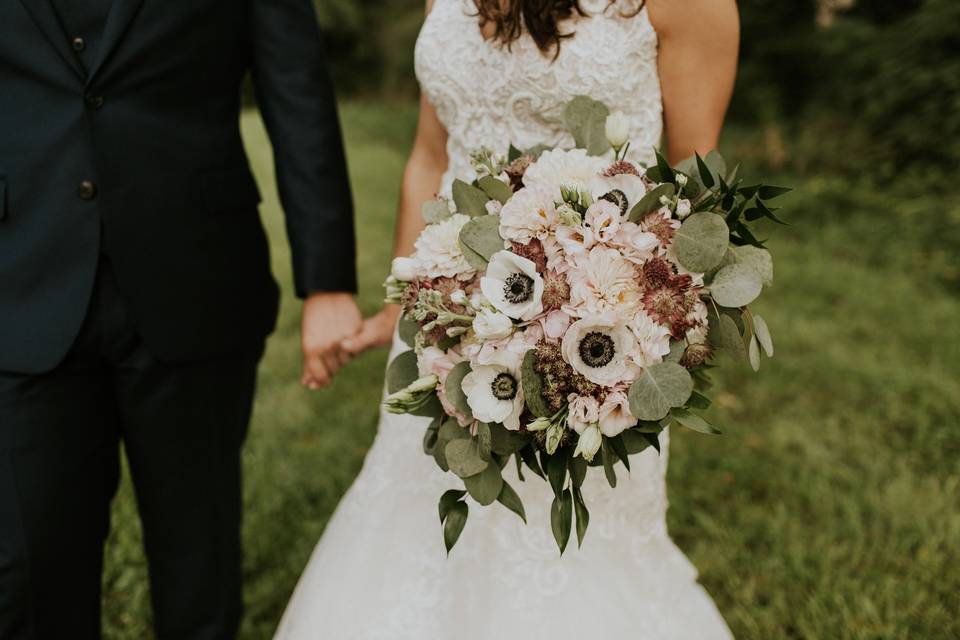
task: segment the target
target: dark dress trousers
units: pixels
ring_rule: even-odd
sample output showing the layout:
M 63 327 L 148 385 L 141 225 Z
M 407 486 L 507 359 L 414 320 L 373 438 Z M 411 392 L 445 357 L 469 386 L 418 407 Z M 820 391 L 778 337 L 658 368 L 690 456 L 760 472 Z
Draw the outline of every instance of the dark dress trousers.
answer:
M 311 0 L 5 0 L 0 3 L 0 640 L 99 638 L 102 544 L 109 528 L 109 503 L 116 489 L 120 442 L 128 456 L 144 530 L 157 638 L 182 640 L 234 638 L 240 617 L 240 450 L 247 428 L 259 356 L 277 317 L 278 289 L 270 273 L 267 243 L 257 209 L 259 198 L 239 133 L 240 86 L 249 72 L 274 146 L 278 182 L 293 257 L 296 293 L 356 290 L 352 209 L 337 115 Z

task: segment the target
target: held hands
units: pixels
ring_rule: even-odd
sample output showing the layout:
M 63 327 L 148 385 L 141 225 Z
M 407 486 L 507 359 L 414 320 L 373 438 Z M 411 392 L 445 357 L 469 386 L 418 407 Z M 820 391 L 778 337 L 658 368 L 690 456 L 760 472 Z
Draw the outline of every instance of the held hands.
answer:
M 303 362 L 302 384 L 312 390 L 317 390 L 330 384 L 334 376 L 349 360 L 351 356 L 341 345 L 342 340 L 359 332 L 363 325 L 362 317 L 353 296 L 349 293 L 337 292 L 312 293 L 304 302 L 301 327 Z
M 337 373 L 349 360 L 369 349 L 390 345 L 400 312 L 399 305 L 388 305 L 375 315 L 363 320 L 352 295 L 345 293 L 319 293 L 309 296 L 304 303 L 302 321 L 302 343 L 304 359 L 302 384 L 311 390 L 318 390 L 330 384 Z
M 378 313 L 364 320 L 360 331 L 353 336 L 347 338 L 341 342 L 341 346 L 351 357 L 359 355 L 369 349 L 389 346 L 392 341 L 395 328 L 401 312 L 399 305 L 388 304 Z

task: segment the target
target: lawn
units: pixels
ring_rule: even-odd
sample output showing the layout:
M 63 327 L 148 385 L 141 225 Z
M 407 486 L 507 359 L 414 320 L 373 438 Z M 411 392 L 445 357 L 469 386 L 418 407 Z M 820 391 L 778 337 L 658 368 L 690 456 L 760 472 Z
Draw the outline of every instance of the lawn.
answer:
M 691 558 L 738 638 L 927 639 L 960 637 L 960 299 L 960 197 L 911 192 L 894 184 L 877 189 L 849 184 L 838 176 L 800 177 L 782 173 L 773 177 L 801 188 L 786 203 L 792 228 L 765 228 L 777 261 L 776 285 L 757 307 L 774 331 L 778 354 L 757 374 L 729 366 L 718 379 L 721 391 L 710 413 L 726 434 L 715 438 L 677 431 L 672 440 L 669 524 L 674 537 Z M 285 291 L 282 315 L 263 362 L 252 430 L 246 450 L 246 613 L 242 639 L 269 639 L 297 579 L 336 504 L 357 473 L 375 432 L 385 352 L 369 353 L 348 367 L 331 388 L 312 395 L 299 388 L 298 304 L 291 294 L 289 258 L 272 175 L 270 150 L 258 117 L 251 112 L 242 119 L 248 147 L 264 196 L 263 214 L 272 241 L 275 272 Z M 374 312 L 381 297 L 380 283 L 389 263 L 391 234 L 400 177 L 416 116 L 412 106 L 350 103 L 342 110 L 357 206 L 361 306 Z M 120 640 L 151 638 L 146 572 L 131 487 L 126 477 L 114 509 L 114 532 L 108 542 L 104 616 L 106 638 Z M 723 144 L 728 156 L 762 157 L 763 146 L 749 133 L 732 131 Z

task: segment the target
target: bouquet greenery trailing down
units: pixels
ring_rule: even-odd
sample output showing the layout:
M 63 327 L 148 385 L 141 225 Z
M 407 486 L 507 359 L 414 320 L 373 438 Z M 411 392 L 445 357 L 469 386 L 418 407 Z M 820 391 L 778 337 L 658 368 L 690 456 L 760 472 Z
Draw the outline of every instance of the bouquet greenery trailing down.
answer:
M 750 223 L 765 217 L 782 224 L 770 202 L 789 189 L 747 183 L 715 152 L 670 166 L 658 152 L 654 165 L 642 168 L 629 160 L 629 122 L 588 97 L 578 97 L 566 107 L 566 120 L 576 148 L 511 150 L 504 158 L 485 148 L 472 155 L 476 180 L 453 182 L 451 202 L 442 198 L 423 205 L 426 227 L 417 241 L 415 255 L 396 259 L 386 284 L 388 301 L 404 306 L 399 335 L 410 348 L 388 366 L 386 410 L 431 418 L 422 447 L 440 468 L 462 478 L 463 486 L 440 497 L 439 510 L 447 551 L 454 546 L 468 520 L 467 496 L 485 507 L 497 501 L 526 520 L 519 494 L 504 479 L 503 470 L 512 463 L 522 481 L 525 469 L 551 484 L 554 494 L 550 526 L 562 554 L 575 524 L 578 542 L 582 544 L 590 516 L 581 489 L 587 473 L 603 471 L 611 487 L 617 486 L 617 464 L 630 471 L 630 457 L 660 446 L 659 433 L 673 423 L 708 435 L 720 432 L 697 412 L 709 408 L 709 371 L 719 351 L 759 368 L 762 355 L 773 357 L 773 343 L 766 322 L 747 308 L 773 280 L 772 257 L 750 230 Z

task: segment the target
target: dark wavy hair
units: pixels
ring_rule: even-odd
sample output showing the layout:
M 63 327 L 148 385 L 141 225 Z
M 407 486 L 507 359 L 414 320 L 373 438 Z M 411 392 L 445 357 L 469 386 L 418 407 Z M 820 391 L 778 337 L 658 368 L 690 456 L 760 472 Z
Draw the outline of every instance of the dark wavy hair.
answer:
M 583 17 L 587 15 L 580 5 L 580 0 L 475 0 L 482 28 L 492 23 L 495 27 L 493 39 L 509 48 L 511 44 L 518 40 L 525 32 L 529 34 L 542 52 L 558 55 L 562 41 L 575 34 L 561 31 L 560 23 L 574 16 Z M 627 17 L 639 14 L 645 4 L 645 0 L 638 0 L 635 10 L 623 13 Z M 615 5 L 618 0 L 610 0 L 609 6 Z

